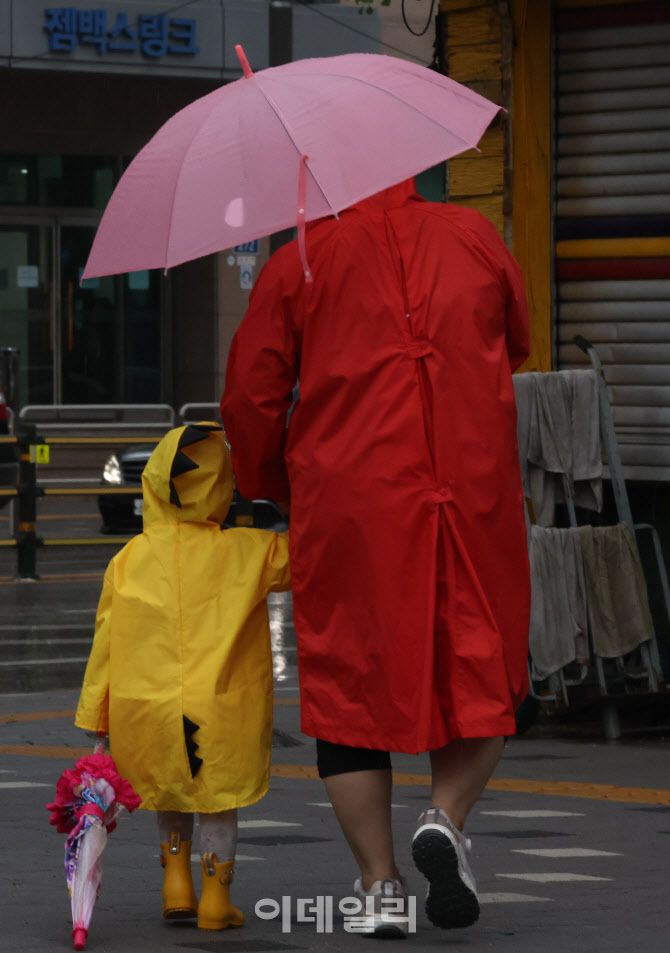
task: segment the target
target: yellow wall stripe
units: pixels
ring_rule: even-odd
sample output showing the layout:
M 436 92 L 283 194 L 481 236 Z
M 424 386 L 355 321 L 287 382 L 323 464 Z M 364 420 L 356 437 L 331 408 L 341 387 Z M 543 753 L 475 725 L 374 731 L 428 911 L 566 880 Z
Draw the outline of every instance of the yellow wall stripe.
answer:
M 599 6 L 610 6 L 634 3 L 641 3 L 648 2 L 648 0 L 557 0 L 556 5 L 558 9 L 581 8 L 587 8 Z
M 670 256 L 670 237 L 659 237 L 655 238 L 625 238 L 568 240 L 557 242 L 555 248 L 556 258 L 564 259 L 618 258 L 663 257 Z

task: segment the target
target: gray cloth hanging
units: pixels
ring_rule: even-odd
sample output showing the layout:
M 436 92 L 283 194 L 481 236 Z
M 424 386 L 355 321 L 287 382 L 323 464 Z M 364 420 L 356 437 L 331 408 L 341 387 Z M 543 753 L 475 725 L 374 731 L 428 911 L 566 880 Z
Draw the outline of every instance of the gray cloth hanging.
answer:
M 536 524 L 546 527 L 553 522 L 556 502 L 565 502 L 563 475 L 567 476 L 574 489 L 573 499 L 576 505 L 598 511 L 602 508 L 602 462 L 599 413 L 598 380 L 595 370 L 567 370 L 547 373 L 533 372 L 518 374 L 513 377 L 517 410 L 517 436 L 524 494 L 532 501 Z
M 572 662 L 586 662 L 588 658 L 588 647 L 586 593 L 579 533 L 578 528 L 556 529 L 531 525 L 530 533 L 531 608 L 529 642 L 531 661 L 531 674 L 534 679 L 542 680 Z
M 652 637 L 654 632 L 645 580 L 634 535 L 625 523 L 603 527 L 581 526 L 579 530 L 584 565 L 594 653 L 605 658 L 615 658 L 627 654 Z

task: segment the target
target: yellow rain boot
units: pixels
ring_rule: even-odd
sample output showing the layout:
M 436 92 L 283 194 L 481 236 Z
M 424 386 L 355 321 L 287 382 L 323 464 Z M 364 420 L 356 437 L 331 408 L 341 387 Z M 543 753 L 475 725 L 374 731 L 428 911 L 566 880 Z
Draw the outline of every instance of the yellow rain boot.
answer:
M 201 865 L 203 888 L 198 910 L 198 928 L 205 930 L 221 930 L 231 926 L 236 927 L 242 926 L 244 922 L 244 916 L 242 912 L 231 904 L 229 893 L 234 874 L 234 860 L 218 863 L 215 853 L 204 853 L 201 859 Z
M 163 917 L 167 919 L 183 919 L 197 916 L 198 903 L 193 884 L 191 866 L 191 841 L 182 840 L 180 833 L 170 833 L 169 843 L 160 843 L 161 853 L 161 864 L 164 869 L 163 898 Z

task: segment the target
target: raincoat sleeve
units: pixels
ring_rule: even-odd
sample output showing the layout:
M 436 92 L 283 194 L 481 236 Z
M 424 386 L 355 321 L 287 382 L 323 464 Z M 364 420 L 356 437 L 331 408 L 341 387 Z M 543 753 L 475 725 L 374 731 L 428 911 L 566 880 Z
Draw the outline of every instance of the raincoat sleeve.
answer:
M 528 310 L 524 279 L 522 270 L 499 235 L 494 225 L 483 216 L 478 216 L 477 235 L 487 251 L 489 258 L 493 258 L 498 269 L 502 268 L 504 282 L 506 286 L 506 347 L 512 372 L 516 370 L 530 354 Z
M 105 574 L 102 591 L 97 610 L 94 639 L 89 658 L 75 718 L 75 725 L 84 729 L 107 733 L 109 729 L 109 671 L 112 598 L 114 585 L 113 565 L 111 562 Z
M 529 333 L 529 318 L 525 287 L 523 275 L 520 266 L 505 248 L 506 255 L 505 272 L 508 284 L 506 319 L 506 347 L 512 371 L 516 370 L 527 358 L 530 352 Z
M 273 538 L 269 546 L 266 560 L 264 581 L 268 591 L 277 592 L 290 590 L 291 582 L 289 562 L 288 533 L 272 533 Z
M 275 253 L 261 273 L 252 292 L 248 310 L 233 339 L 227 365 L 225 389 L 221 402 L 221 416 L 230 445 L 237 485 L 242 495 L 250 499 L 268 497 L 287 508 L 289 497 L 289 484 L 284 459 L 286 420 L 298 374 L 298 354 L 292 330 L 293 300 L 298 284 L 290 269 L 286 269 L 286 257 Z M 299 266 L 295 271 L 301 279 Z

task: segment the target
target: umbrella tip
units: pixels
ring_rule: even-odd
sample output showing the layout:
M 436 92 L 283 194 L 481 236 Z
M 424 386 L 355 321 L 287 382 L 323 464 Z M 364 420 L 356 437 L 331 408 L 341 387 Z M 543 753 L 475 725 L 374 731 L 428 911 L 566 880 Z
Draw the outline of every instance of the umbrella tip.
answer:
M 84 928 L 75 928 L 73 931 L 74 950 L 80 951 L 85 949 L 86 939 L 89 932 Z
M 254 75 L 250 66 L 247 58 L 241 45 L 238 43 L 235 47 L 235 51 L 242 67 L 243 73 L 246 79 Z

